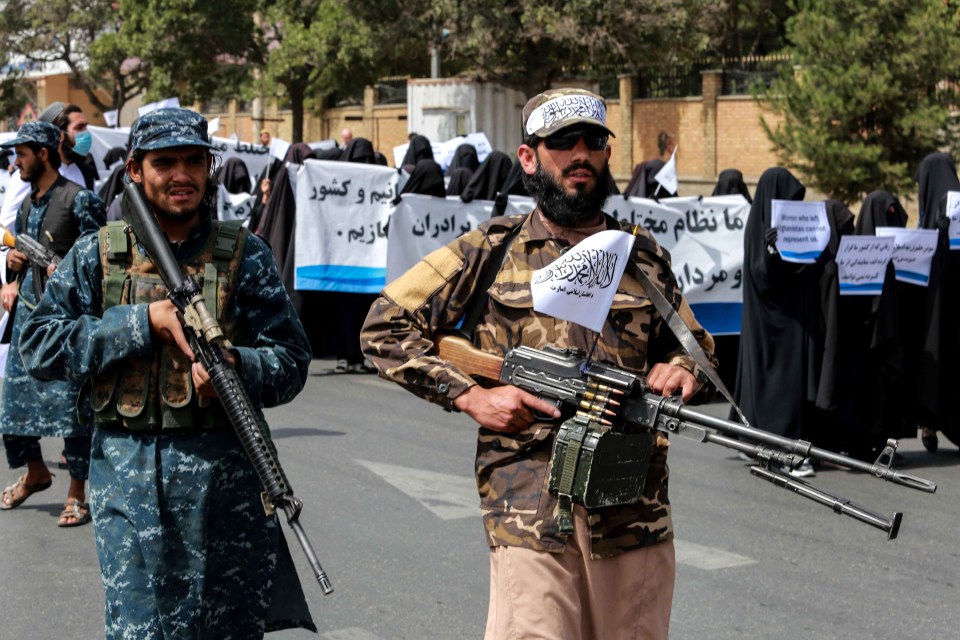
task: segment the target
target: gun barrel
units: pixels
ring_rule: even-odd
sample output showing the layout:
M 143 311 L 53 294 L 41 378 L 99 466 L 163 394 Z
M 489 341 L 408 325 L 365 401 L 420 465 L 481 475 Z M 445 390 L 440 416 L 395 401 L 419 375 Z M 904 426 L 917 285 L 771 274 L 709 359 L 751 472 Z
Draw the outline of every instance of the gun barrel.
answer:
M 170 291 L 177 289 L 182 285 L 184 277 L 172 253 L 168 248 L 168 241 L 154 220 L 153 215 L 137 183 L 129 182 L 124 189 L 124 199 L 130 203 L 136 210 L 137 215 L 132 216 L 131 225 L 136 236 L 156 265 L 164 282 Z
M 790 452 L 802 457 L 808 457 L 830 462 L 854 470 L 861 471 L 890 482 L 914 489 L 935 494 L 937 486 L 934 482 L 921 478 L 901 473 L 878 463 L 868 463 L 831 451 L 816 447 L 804 440 L 795 440 L 688 409 L 672 399 L 665 399 L 661 406 L 667 415 L 708 427 L 724 433 L 773 446 Z

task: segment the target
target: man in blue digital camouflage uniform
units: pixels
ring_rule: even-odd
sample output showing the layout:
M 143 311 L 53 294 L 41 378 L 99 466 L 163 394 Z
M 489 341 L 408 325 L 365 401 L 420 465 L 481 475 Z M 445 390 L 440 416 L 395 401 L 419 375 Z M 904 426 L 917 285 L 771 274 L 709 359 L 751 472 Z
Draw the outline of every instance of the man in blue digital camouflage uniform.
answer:
M 0 511 L 18 507 L 32 494 L 52 486 L 52 475 L 43 459 L 40 443 L 41 437 L 62 437 L 70 478 L 65 506 L 58 520 L 60 527 L 85 525 L 91 520 L 85 494 L 90 456 L 89 414 L 82 421 L 78 415 L 79 382 L 65 380 L 39 383 L 24 370 L 19 349 L 24 324 L 43 293 L 45 280 L 55 267 L 41 267 L 30 263 L 25 253 L 12 249 L 6 252 L 7 274 L 16 276 L 19 288 L 5 287 L 2 294 L 4 308 L 13 314 L 9 353 L 5 364 L 0 420 L 7 460 L 11 468 L 26 467 L 26 472 L 13 484 L 5 489 L 0 500 Z M 64 256 L 81 235 L 96 231 L 106 222 L 103 204 L 95 194 L 69 181 L 59 173 L 61 132 L 48 122 L 33 122 L 22 125 L 15 138 L 4 143 L 3 147 L 14 147 L 21 180 L 30 184 L 31 193 L 21 204 L 16 220 L 16 233 L 28 235 L 60 256 Z
M 38 377 L 90 381 L 94 423 L 90 487 L 96 542 L 106 592 L 106 638 L 260 638 L 265 631 L 300 626 L 315 630 L 276 517 L 263 514 L 260 481 L 214 394 L 206 371 L 195 362 L 156 268 L 143 253 L 130 228 L 120 221 L 77 243 L 48 285 L 48 292 L 26 326 L 23 356 L 29 371 Z M 132 149 L 126 172 L 142 189 L 184 273 L 194 276 L 233 347 L 227 355 L 258 408 L 289 402 L 304 386 L 311 355 L 308 340 L 285 292 L 269 247 L 243 228 L 215 221 L 216 190 L 210 180 L 213 157 L 204 118 L 185 109 L 160 109 L 138 119 L 131 129 Z

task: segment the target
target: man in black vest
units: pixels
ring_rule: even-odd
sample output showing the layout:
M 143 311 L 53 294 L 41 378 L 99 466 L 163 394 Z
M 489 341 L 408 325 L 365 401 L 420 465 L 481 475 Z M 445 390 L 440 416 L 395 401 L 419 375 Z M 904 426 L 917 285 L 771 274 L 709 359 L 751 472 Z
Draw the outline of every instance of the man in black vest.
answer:
M 4 289 L 1 301 L 4 309 L 12 313 L 9 356 L 6 363 L 0 409 L 0 427 L 10 468 L 28 467 L 26 473 L 4 490 L 0 499 L 0 510 L 14 509 L 34 493 L 51 487 L 52 476 L 43 459 L 39 442 L 41 437 L 63 437 L 70 479 L 65 506 L 57 525 L 66 527 L 86 524 L 90 519 L 85 493 L 90 457 L 90 431 L 77 414 L 84 410 L 78 403 L 80 384 L 76 382 L 38 382 L 24 370 L 19 351 L 21 331 L 31 309 L 39 302 L 46 278 L 54 272 L 53 264 L 45 270 L 30 264 L 26 255 L 14 249 L 6 253 L 7 277 L 15 276 L 19 284 L 18 297 Z M 14 139 L 4 143 L 3 147 L 14 147 L 21 179 L 30 183 L 32 191 L 21 207 L 16 224 L 16 234 L 27 234 L 62 257 L 80 236 L 96 230 L 106 222 L 102 203 L 96 195 L 67 180 L 59 173 L 61 133 L 55 126 L 46 122 L 25 123 Z

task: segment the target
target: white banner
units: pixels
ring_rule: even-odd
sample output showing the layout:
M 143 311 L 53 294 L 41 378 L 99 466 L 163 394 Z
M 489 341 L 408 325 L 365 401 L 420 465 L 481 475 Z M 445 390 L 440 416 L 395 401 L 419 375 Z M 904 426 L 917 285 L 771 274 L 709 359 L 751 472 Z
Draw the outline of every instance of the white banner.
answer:
M 599 332 L 606 321 L 611 305 L 630 255 L 636 237 L 623 231 L 609 230 L 593 234 L 580 242 L 570 250 L 545 267 L 534 272 L 531 281 L 531 290 L 534 309 L 539 312 L 578 324 Z
M 926 287 L 929 283 L 929 279 L 933 256 L 937 248 L 939 231 L 935 230 L 921 229 L 907 229 L 896 227 L 876 227 L 876 233 L 877 237 L 894 237 L 893 259 L 895 267 L 897 280 Z
M 245 220 L 249 218 L 257 196 L 248 193 L 234 194 L 229 192 L 223 184 L 218 184 L 218 199 L 217 216 L 220 221 Z
M 394 210 L 390 218 L 386 279 L 387 284 L 397 278 L 430 252 L 447 244 L 490 218 L 494 207 L 494 201 L 476 200 L 465 204 L 457 197 L 442 198 L 415 194 L 406 194 Z M 504 214 L 509 215 L 530 213 L 535 207 L 534 199 L 520 196 L 510 196 Z
M 298 173 L 295 191 L 297 207 L 296 244 L 295 262 L 296 268 L 295 288 L 299 290 L 322 290 L 361 293 L 379 293 L 385 282 L 387 255 L 387 227 L 393 207 L 391 203 L 396 193 L 397 171 L 388 167 L 333 161 L 307 160 Z
M 218 154 L 223 162 L 231 158 L 238 158 L 245 163 L 252 180 L 256 179 L 267 165 L 271 162 L 270 153 L 270 148 L 259 144 L 247 143 L 231 138 L 212 137 L 211 142 L 215 147 L 214 152 Z M 104 127 L 88 126 L 92 139 L 91 152 L 97 167 L 103 178 L 109 177 L 109 172 L 103 161 L 104 156 L 112 147 L 125 147 L 128 141 L 129 133 L 129 128 L 112 129 Z
M 620 195 L 613 195 L 605 203 L 604 210 L 619 219 L 646 228 L 670 254 L 674 274 L 685 297 L 693 308 L 698 320 L 707 330 L 716 335 L 739 333 L 742 313 L 742 281 L 744 229 L 751 205 L 740 195 L 709 197 L 664 198 L 658 202 L 651 199 L 630 198 L 626 200 Z

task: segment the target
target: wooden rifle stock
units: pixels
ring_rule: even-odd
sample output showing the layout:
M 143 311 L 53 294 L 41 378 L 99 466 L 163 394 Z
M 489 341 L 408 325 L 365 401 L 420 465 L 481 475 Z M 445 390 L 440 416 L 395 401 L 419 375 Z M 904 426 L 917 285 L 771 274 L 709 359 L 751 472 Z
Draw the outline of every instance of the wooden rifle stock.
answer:
M 496 382 L 500 382 L 500 374 L 504 361 L 502 357 L 481 351 L 465 338 L 449 334 L 441 334 L 436 341 L 437 354 L 442 360 L 452 363 L 468 375 L 480 377 Z

